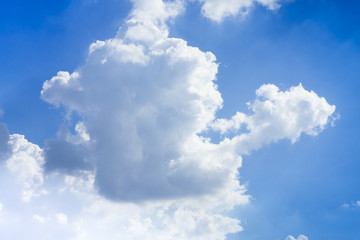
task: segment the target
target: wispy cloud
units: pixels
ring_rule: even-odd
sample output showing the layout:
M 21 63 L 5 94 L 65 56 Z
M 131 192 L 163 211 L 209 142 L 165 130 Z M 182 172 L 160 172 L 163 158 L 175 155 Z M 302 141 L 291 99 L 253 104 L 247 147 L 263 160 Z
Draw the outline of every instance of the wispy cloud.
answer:
M 360 208 L 360 201 L 357 201 L 349 203 L 344 203 L 341 207 L 346 209 L 349 208 Z
M 308 240 L 308 238 L 307 237 L 303 235 L 299 235 L 298 238 L 292 237 L 294 236 L 289 235 L 285 240 Z

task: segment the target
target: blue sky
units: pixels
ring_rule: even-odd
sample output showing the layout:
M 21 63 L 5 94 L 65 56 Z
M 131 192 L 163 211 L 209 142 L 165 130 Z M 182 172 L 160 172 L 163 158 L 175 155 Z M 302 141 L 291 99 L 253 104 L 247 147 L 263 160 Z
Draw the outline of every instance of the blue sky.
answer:
M 32 237 L 42 239 L 35 231 L 44 228 L 35 224 L 49 224 L 44 240 L 60 235 L 60 239 L 83 239 L 75 229 L 112 239 L 117 225 L 126 225 L 132 210 L 139 215 L 142 225 L 131 232 L 121 231 L 123 239 L 143 239 L 142 230 L 151 239 L 211 239 L 202 230 L 200 220 L 193 220 L 199 232 L 187 230 L 187 226 L 171 225 L 176 233 L 161 230 L 170 220 L 176 221 L 177 214 L 158 220 L 146 206 L 170 199 L 175 202 L 162 203 L 185 211 L 192 211 L 191 216 L 204 212 L 209 220 L 220 214 L 216 206 L 223 204 L 235 210 L 221 212 L 221 216 L 241 220 L 242 231 L 236 233 L 233 220 L 225 220 L 212 233 L 213 239 L 238 239 L 253 240 L 268 239 L 291 240 L 303 235 L 310 239 L 359 239 L 360 212 L 359 144 L 358 140 L 360 115 L 358 91 L 360 75 L 360 4 L 355 1 L 250 1 L 252 5 L 244 7 L 248 14 L 235 14 L 218 19 L 203 9 L 207 1 L 186 1 L 182 7 L 172 7 L 180 12 L 169 16 L 161 12 L 147 18 L 143 15 L 159 9 L 146 9 L 146 1 L 123 1 L 119 0 L 29 1 L 16 0 L 3 4 L 0 10 L 0 108 L 4 113 L 1 119 L 11 134 L 22 134 L 31 144 L 32 152 L 26 151 L 41 169 L 33 176 L 44 179 L 28 189 L 10 181 L 23 173 L 13 164 L 25 164 L 14 160 L 24 156 L 12 149 L 1 157 L 2 189 L 0 196 L 0 223 L 9 230 L 3 232 L 2 239 L 21 238 L 14 230 L 16 224 L 23 223 L 24 231 L 33 228 Z M 115 41 L 96 46 L 95 54 L 89 54 L 89 45 L 99 40 L 123 38 L 124 43 L 148 46 L 141 34 L 127 38 L 116 33 L 121 25 L 125 31 L 133 27 L 124 22 L 129 19 L 153 23 L 162 31 L 168 30 L 170 38 L 184 39 L 189 46 L 198 47 L 199 51 L 183 47 L 197 64 L 187 64 L 185 59 L 175 63 L 176 71 L 172 73 L 162 61 L 129 58 L 138 52 L 113 53 L 112 44 L 121 44 Z M 199 150 L 199 158 L 190 148 L 183 152 L 176 147 L 189 139 L 185 136 L 198 128 L 193 121 L 211 128 L 197 135 L 209 137 L 214 144 L 221 142 L 226 135 L 219 133 L 224 128 L 236 148 L 229 150 L 232 157 L 241 156 L 243 160 L 227 172 L 208 172 L 191 161 L 212 165 L 221 150 Z M 196 113 L 187 103 L 192 95 L 176 94 L 182 84 L 176 80 L 192 76 L 190 65 L 196 71 L 216 71 L 216 88 L 210 87 L 214 75 L 204 77 L 204 92 L 209 91 L 209 95 L 196 91 L 205 107 L 210 101 L 218 111 Z M 275 84 L 287 97 L 278 96 L 280 118 L 267 119 L 261 108 L 256 109 L 259 116 L 252 118 L 253 112 L 246 103 L 265 99 L 254 92 L 265 84 Z M 120 214 L 108 226 L 91 232 L 91 222 L 78 226 L 79 219 L 89 218 L 88 212 L 71 209 L 71 202 L 76 202 L 80 209 L 93 209 L 96 204 L 103 204 L 108 211 Z M 241 123 L 248 127 L 255 125 L 246 131 L 257 133 L 257 126 L 268 122 L 272 127 L 250 143 L 235 139 L 244 130 L 233 125 L 228 130 L 224 123 L 212 126 L 218 119 L 231 119 L 237 112 L 242 112 L 250 118 Z M 63 88 L 60 80 L 49 81 L 49 91 L 43 87 L 44 82 L 56 76 L 58 71 L 80 72 L 80 83 L 85 90 L 84 96 Z M 237 178 L 247 192 L 239 195 L 242 200 L 224 203 L 208 199 L 207 195 L 233 196 L 235 189 L 224 192 L 230 182 L 224 175 L 235 173 L 240 166 Z M 325 125 L 319 119 L 306 126 L 293 126 L 293 132 L 287 132 L 287 121 L 278 123 L 287 112 L 295 114 L 301 122 L 313 116 L 318 108 L 324 110 Z M 164 162 L 175 161 L 175 175 L 169 180 L 173 188 L 162 182 L 163 166 L 160 162 L 142 163 L 142 159 L 163 158 Z M 59 198 L 59 189 L 65 189 L 61 180 L 85 183 L 92 175 L 94 188 L 89 190 L 79 183 L 76 190 L 82 194 L 80 198 L 70 190 Z M 159 125 L 145 121 L 154 115 L 147 113 L 143 117 L 133 117 L 133 109 L 145 109 L 149 101 L 158 112 Z M 310 103 L 309 109 L 293 109 L 290 103 L 299 98 Z M 174 82 L 173 95 L 154 100 L 169 83 Z M 107 84 L 111 87 L 100 89 L 110 95 L 98 102 L 96 88 Z M 143 97 L 127 106 L 125 95 L 129 92 Z M 34 200 L 21 201 L 21 190 L 33 191 Z M 203 54 L 207 50 L 215 55 L 218 68 Z M 93 62 L 105 60 L 109 62 L 106 72 Z M 132 122 L 128 119 L 136 120 L 137 138 L 133 141 Z M 122 85 L 110 89 L 116 79 L 125 79 Z M 143 219 L 151 219 L 154 228 L 146 228 Z M 298 96 L 291 86 L 303 85 Z M 208 202 L 210 206 L 202 208 L 197 205 L 198 201 Z M 144 149 L 143 156 L 133 156 L 138 148 Z M 83 159 L 92 172 L 84 174 Z M 98 108 L 105 115 L 105 119 L 93 112 Z M 153 63 L 154 65 L 140 71 L 137 67 Z M 64 78 L 76 85 L 77 77 Z M 152 79 L 157 70 L 161 72 L 159 79 Z M 136 204 L 126 214 L 127 204 Z M 279 8 L 271 10 L 273 3 L 281 4 Z M 123 169 L 137 176 L 135 181 Z M 318 98 L 309 98 L 311 89 Z M 208 149 L 201 141 L 198 149 Z M 18 220 L 3 224 L 6 218 Z M 94 142 L 86 142 L 87 133 Z M 162 150 L 168 142 L 171 150 Z M 27 209 L 23 215 L 15 209 Z M 330 109 L 331 104 L 337 107 L 334 113 Z M 315 134 L 309 135 L 312 129 L 319 129 Z M 177 115 L 180 108 L 187 114 Z M 148 75 L 136 75 L 145 70 Z M 216 95 L 217 90 L 221 95 L 223 102 Z M 92 222 L 98 226 L 107 222 Z M 192 113 L 202 119 L 189 117 Z M 207 121 L 208 114 L 216 116 Z M 216 184 L 224 180 L 224 187 Z M 69 111 L 73 111 L 72 117 L 67 117 Z M 13 141 L 8 148 L 15 149 Z M 102 60 L 96 53 L 105 56 Z

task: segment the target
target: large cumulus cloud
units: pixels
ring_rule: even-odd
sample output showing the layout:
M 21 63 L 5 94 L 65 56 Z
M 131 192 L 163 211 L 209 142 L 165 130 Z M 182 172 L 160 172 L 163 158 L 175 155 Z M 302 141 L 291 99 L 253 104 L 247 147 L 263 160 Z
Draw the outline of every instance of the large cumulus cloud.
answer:
M 213 54 L 188 45 L 185 40 L 169 37 L 165 20 L 181 11 L 181 6 L 175 2 L 165 3 L 159 1 L 149 10 L 146 1 L 135 1 L 135 8 L 131 16 L 120 29 L 116 37 L 105 41 L 97 41 L 90 46 L 88 58 L 86 64 L 73 73 L 61 72 L 43 84 L 42 99 L 57 106 L 62 105 L 70 112 L 74 112 L 83 118 L 83 124 L 89 135 L 87 150 L 94 161 L 96 172 L 96 182 L 100 192 L 108 198 L 126 201 L 158 199 L 207 194 L 212 194 L 220 189 L 229 189 L 228 194 L 234 194 L 241 188 L 237 179 L 237 170 L 241 165 L 241 155 L 259 147 L 263 144 L 285 138 L 296 140 L 302 132 L 315 134 L 324 127 L 335 108 L 314 93 L 307 91 L 300 86 L 293 88 L 286 92 L 281 92 L 274 85 L 265 85 L 257 90 L 258 99 L 249 107 L 256 113 L 250 117 L 239 113 L 231 120 L 215 119 L 215 112 L 222 107 L 222 99 L 215 83 L 218 66 Z M 219 144 L 214 144 L 207 139 L 201 137 L 201 132 L 219 129 L 224 132 L 230 121 L 235 121 L 243 117 L 250 134 L 239 134 L 231 139 L 227 138 Z M 55 148 L 64 148 L 65 144 L 52 141 L 47 145 L 48 152 L 56 152 Z M 54 158 L 47 154 L 48 161 L 54 162 Z
M 0 146 L 8 146 L 9 155 L 0 170 L 18 179 L 24 200 L 30 204 L 21 219 L 1 196 L 0 198 L 7 215 L 19 226 L 29 226 L 29 236 L 39 239 L 38 232 L 44 233 L 42 239 L 103 239 L 214 240 L 225 239 L 227 234 L 243 230 L 239 220 L 227 215 L 236 205 L 248 203 L 250 198 L 239 181 L 238 171 L 242 163 L 241 155 L 260 148 L 264 144 L 284 139 L 294 142 L 303 134 L 316 135 L 324 129 L 335 111 L 335 107 L 312 91 L 307 91 L 301 85 L 282 91 L 272 84 L 263 85 L 256 92 L 256 99 L 249 103 L 250 114 L 238 112 L 230 119 L 216 119 L 216 112 L 224 105 L 215 81 L 218 67 L 214 54 L 190 46 L 184 39 L 170 38 L 166 22 L 184 10 L 180 0 L 173 2 L 134 0 L 134 9 L 115 37 L 104 41 L 97 41 L 90 45 L 86 64 L 77 68 L 73 73 L 62 71 L 43 83 L 41 98 L 50 104 L 66 109 L 68 119 L 75 115 L 78 120 L 73 129 L 61 126 L 55 139 L 46 140 L 44 149 L 27 141 L 22 135 L 14 134 L 9 135 L 5 127 L 0 124 Z M 223 134 L 223 139 L 218 144 L 208 138 L 203 137 L 205 133 Z M 19 239 L 21 234 L 14 231 L 9 236 Z M 269 4 L 276 1 L 259 1 Z
M 191 156 L 187 145 L 199 144 L 199 150 L 210 145 L 196 135 L 206 129 L 214 117 L 216 111 L 222 104 L 221 96 L 214 82 L 217 71 L 214 54 L 207 52 L 203 52 L 197 48 L 188 46 L 183 39 L 169 38 L 162 18 L 166 11 L 177 12 L 163 3 L 159 18 L 155 19 L 153 14 L 145 15 L 141 9 L 145 3 L 137 2 L 133 15 L 120 30 L 117 37 L 104 41 L 98 41 L 90 46 L 90 53 L 86 64 L 73 73 L 61 72 L 50 80 L 45 82 L 42 93 L 43 99 L 55 105 L 63 105 L 70 111 L 74 111 L 84 118 L 84 125 L 90 136 L 88 151 L 94 156 L 97 174 L 96 179 L 100 192 L 111 198 L 127 200 L 172 197 L 208 191 L 223 184 L 223 178 L 218 175 L 228 175 L 228 170 L 218 170 L 210 165 L 204 164 L 202 159 Z M 185 162 L 190 166 L 181 170 Z M 184 162 L 180 167 L 176 167 L 180 161 Z M 49 149 L 56 146 L 47 145 Z

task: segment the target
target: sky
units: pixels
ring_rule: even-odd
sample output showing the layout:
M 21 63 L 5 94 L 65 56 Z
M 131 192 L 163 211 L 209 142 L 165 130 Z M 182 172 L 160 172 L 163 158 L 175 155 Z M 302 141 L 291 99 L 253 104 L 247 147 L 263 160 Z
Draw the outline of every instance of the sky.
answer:
M 0 239 L 53 239 L 58 240 L 107 239 L 138 240 L 291 240 L 340 239 L 355 240 L 360 238 L 360 191 L 359 164 L 360 78 L 360 5 L 357 1 L 315 0 L 101 0 L 32 1 L 14 0 L 1 3 L 0 16 Z

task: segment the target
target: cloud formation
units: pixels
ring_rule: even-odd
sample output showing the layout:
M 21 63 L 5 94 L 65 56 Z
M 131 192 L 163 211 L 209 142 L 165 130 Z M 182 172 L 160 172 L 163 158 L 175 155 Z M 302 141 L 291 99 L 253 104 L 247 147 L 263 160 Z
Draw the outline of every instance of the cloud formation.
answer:
M 223 21 L 224 18 L 239 15 L 239 14 L 243 15 L 247 14 L 250 9 L 254 7 L 255 4 L 260 4 L 266 7 L 271 10 L 279 9 L 280 5 L 280 0 L 199 0 L 202 4 L 202 14 L 206 17 L 214 21 L 219 22 Z
M 324 129 L 329 122 L 336 118 L 332 116 L 335 111 L 335 106 L 328 104 L 324 98 L 320 97 L 314 92 L 305 90 L 301 84 L 286 91 L 280 91 L 274 84 L 266 84 L 256 90 L 256 100 L 248 103 L 248 107 L 255 114 L 247 115 L 238 111 L 231 119 L 218 119 L 212 124 L 212 128 L 219 131 L 223 134 L 230 132 L 237 132 L 244 127 L 248 133 L 240 134 L 230 140 L 237 146 L 237 151 L 241 154 L 248 153 L 252 150 L 258 149 L 264 144 L 287 138 L 294 142 L 304 133 L 315 136 Z
M 22 187 L 22 197 L 23 201 L 28 202 L 34 197 L 46 194 L 46 191 L 41 189 L 40 188 L 44 181 L 43 170 L 44 159 L 42 154 L 43 150 L 35 144 L 28 142 L 23 135 L 16 134 L 12 134 L 9 138 L 9 145 L 11 150 L 11 154 L 6 161 L 6 166 L 12 174 L 16 175 L 16 180 Z
M 297 239 L 294 237 L 290 235 L 284 240 L 308 240 L 308 238 L 307 237 L 303 235 L 299 235 Z
M 111 198 L 121 200 L 140 200 L 154 198 L 164 198 L 206 192 L 210 192 L 212 188 L 222 186 L 229 173 L 229 169 L 217 170 L 216 164 L 212 167 L 196 157 L 191 156 L 193 150 L 189 147 L 196 145 L 198 150 L 209 148 L 212 144 L 204 142 L 197 134 L 203 131 L 214 118 L 216 110 L 222 106 L 222 99 L 214 83 L 217 70 L 214 54 L 201 51 L 197 48 L 188 46 L 183 39 L 169 38 L 163 22 L 165 17 L 172 16 L 174 10 L 164 3 L 155 8 L 156 13 L 144 14 L 145 2 L 140 1 L 136 3 L 132 16 L 120 30 L 116 38 L 97 42 L 91 45 L 87 64 L 73 73 L 61 72 L 50 80 L 45 82 L 42 93 L 43 99 L 55 105 L 60 104 L 84 117 L 84 125 L 90 137 L 88 151 L 95 161 L 97 174 L 96 179 L 100 192 Z M 49 152 L 54 151 L 55 142 L 48 142 Z M 220 161 L 235 161 L 233 160 L 221 159 Z
M 257 90 L 257 99 L 248 106 L 256 114 L 249 116 L 238 112 L 231 120 L 221 119 L 215 120 L 215 112 L 222 107 L 222 99 L 215 83 L 218 66 L 213 54 L 188 45 L 183 39 L 169 37 L 165 21 L 180 12 L 181 4 L 158 1 L 149 11 L 146 1 L 135 1 L 132 16 L 119 31 L 116 37 L 105 41 L 97 41 L 90 46 L 87 63 L 73 73 L 61 72 L 43 84 L 42 99 L 56 106 L 62 105 L 70 112 L 74 112 L 83 118 L 82 126 L 89 135 L 86 145 L 69 143 L 63 140 L 49 140 L 45 153 L 48 170 L 62 164 L 69 168 L 81 166 L 80 146 L 85 149 L 96 168 L 96 182 L 100 193 L 109 198 L 122 201 L 137 201 L 209 194 L 213 194 L 221 189 L 227 189 L 229 195 L 241 192 L 237 177 L 237 170 L 241 165 L 241 155 L 259 147 L 263 144 L 286 138 L 295 141 L 302 132 L 313 135 L 324 128 L 336 107 L 328 104 L 324 98 L 320 98 L 313 92 L 308 92 L 300 85 L 282 93 L 275 85 L 264 85 Z M 245 124 L 249 132 L 215 144 L 200 136 L 204 131 L 213 129 L 225 132 L 232 128 L 236 129 Z M 59 153 L 68 148 L 68 157 Z
M 27 141 L 22 135 L 15 134 L 9 135 L 6 126 L 0 125 L 0 147 L 8 145 L 10 154 L 5 160 L 5 172 L 18 180 L 24 201 L 31 205 L 27 210 L 20 219 L 11 207 L 7 213 L 18 226 L 26 226 L 34 231 L 28 234 L 35 237 L 40 228 L 44 239 L 89 239 L 214 240 L 225 239 L 227 234 L 241 231 L 240 221 L 227 215 L 237 205 L 248 203 L 250 198 L 239 181 L 238 170 L 243 162 L 241 156 L 259 148 L 264 144 L 284 139 L 295 142 L 302 133 L 316 135 L 325 128 L 335 110 L 335 106 L 331 105 L 312 91 L 305 90 L 301 85 L 282 91 L 272 84 L 263 85 L 256 92 L 256 99 L 248 104 L 252 114 L 238 112 L 230 119 L 216 119 L 216 112 L 222 108 L 223 101 L 216 85 L 218 66 L 215 55 L 191 46 L 183 39 L 169 37 L 166 22 L 184 10 L 180 0 L 172 2 L 133 0 L 134 9 L 115 37 L 104 41 L 97 41 L 90 45 L 88 58 L 85 64 L 72 73 L 60 71 L 55 76 L 44 82 L 41 96 L 43 100 L 55 106 L 66 108 L 68 118 L 80 119 L 72 129 L 61 126 L 55 139 L 46 140 L 44 149 Z M 225 138 L 218 143 L 214 143 L 211 138 L 202 137 L 206 133 L 220 132 Z M 16 232 L 10 232 L 11 239 L 19 238 Z M 260 1 L 269 8 L 273 1 Z M 211 1 L 204 1 L 204 6 Z

